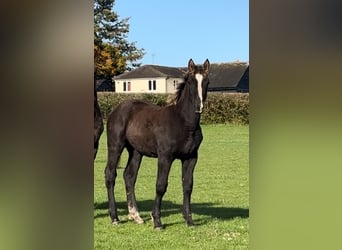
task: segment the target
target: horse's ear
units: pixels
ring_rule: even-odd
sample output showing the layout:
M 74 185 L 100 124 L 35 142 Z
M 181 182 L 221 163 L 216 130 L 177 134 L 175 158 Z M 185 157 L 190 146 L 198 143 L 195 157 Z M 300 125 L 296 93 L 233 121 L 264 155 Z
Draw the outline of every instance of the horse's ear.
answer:
M 209 71 L 209 68 L 210 64 L 208 59 L 207 58 L 203 65 L 203 66 L 204 71 L 207 75 Z
M 192 74 L 195 72 L 195 64 L 193 60 L 191 58 L 188 63 L 188 72 Z

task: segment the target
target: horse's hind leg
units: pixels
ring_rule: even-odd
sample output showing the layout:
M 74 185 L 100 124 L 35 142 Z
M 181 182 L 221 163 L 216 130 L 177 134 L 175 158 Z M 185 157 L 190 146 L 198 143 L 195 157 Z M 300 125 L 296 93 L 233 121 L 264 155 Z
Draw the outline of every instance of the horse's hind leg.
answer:
M 115 200 L 114 190 L 116 175 L 117 177 L 117 171 L 116 169 L 124 146 L 122 142 L 118 145 L 110 145 L 110 143 L 108 143 L 108 159 L 107 164 L 105 170 L 105 182 L 107 190 L 108 200 L 109 210 L 108 208 L 109 214 L 113 224 L 118 224 L 119 222 Z M 112 138 L 108 138 L 108 140 L 112 140 Z
M 137 206 L 136 202 L 135 193 L 135 185 L 138 172 L 141 162 L 142 156 L 140 153 L 133 149 L 128 148 L 129 154 L 129 158 L 124 173 L 124 177 L 126 188 L 127 199 L 128 209 L 128 219 L 133 219 L 137 224 L 141 224 L 144 223 L 143 219 L 140 217 Z

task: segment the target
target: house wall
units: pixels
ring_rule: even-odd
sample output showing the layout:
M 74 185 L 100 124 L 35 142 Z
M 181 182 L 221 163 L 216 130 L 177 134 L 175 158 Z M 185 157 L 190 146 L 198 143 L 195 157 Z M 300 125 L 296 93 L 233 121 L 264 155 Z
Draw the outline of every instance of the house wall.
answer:
M 176 91 L 177 83 L 179 83 L 183 80 L 180 78 L 170 78 L 166 79 L 166 77 L 164 78 L 155 78 L 125 79 L 115 80 L 115 91 L 118 93 L 173 93 Z M 156 81 L 156 88 L 154 91 L 153 86 L 153 81 Z M 149 88 L 149 81 L 151 81 L 152 87 L 151 91 Z M 124 91 L 124 82 L 126 82 L 126 91 Z M 130 87 L 127 86 L 130 81 Z
M 165 93 L 166 89 L 166 79 L 164 78 L 142 78 L 138 79 L 125 79 L 115 80 L 115 85 L 117 94 L 118 93 Z M 156 81 L 156 88 L 154 91 L 153 86 L 153 81 Z M 150 91 L 149 87 L 149 81 L 151 81 L 152 87 L 151 85 L 152 89 Z M 127 85 L 129 81 L 130 83 L 130 90 L 128 90 Z M 124 91 L 124 82 L 126 82 L 126 91 Z
M 166 81 L 166 93 L 174 93 L 176 91 L 177 87 L 177 85 L 183 81 L 183 79 L 181 78 L 168 78 Z

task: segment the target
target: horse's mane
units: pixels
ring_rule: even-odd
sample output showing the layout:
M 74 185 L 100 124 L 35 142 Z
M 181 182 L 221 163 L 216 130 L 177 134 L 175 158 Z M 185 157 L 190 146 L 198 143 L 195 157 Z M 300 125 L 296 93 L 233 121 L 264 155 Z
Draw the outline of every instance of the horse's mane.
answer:
M 182 82 L 178 84 L 177 88 L 175 93 L 169 97 L 168 102 L 167 100 L 168 105 L 175 105 L 179 100 L 182 94 L 185 87 L 186 83 L 187 82 L 189 73 L 187 73 L 184 77 Z

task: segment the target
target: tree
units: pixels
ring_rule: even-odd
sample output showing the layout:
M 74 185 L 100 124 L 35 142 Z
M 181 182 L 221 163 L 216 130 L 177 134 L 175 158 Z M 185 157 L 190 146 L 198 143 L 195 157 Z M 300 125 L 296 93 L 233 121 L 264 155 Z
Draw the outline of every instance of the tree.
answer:
M 113 9 L 116 0 L 94 0 L 94 54 L 95 66 L 94 73 L 96 78 L 109 78 L 122 73 L 127 70 L 130 70 L 141 65 L 138 60 L 142 58 L 145 53 L 143 49 L 137 48 L 136 43 L 127 41 L 127 37 L 129 30 L 129 23 L 128 25 L 129 18 L 120 19 L 118 14 Z

